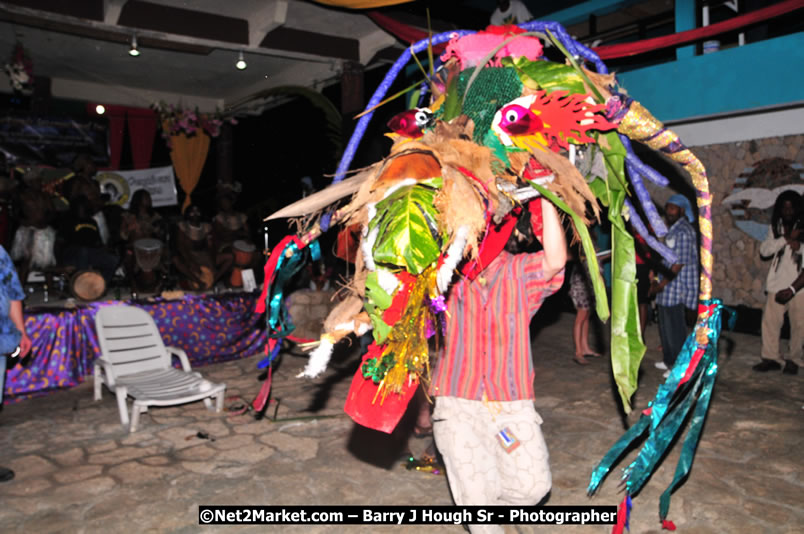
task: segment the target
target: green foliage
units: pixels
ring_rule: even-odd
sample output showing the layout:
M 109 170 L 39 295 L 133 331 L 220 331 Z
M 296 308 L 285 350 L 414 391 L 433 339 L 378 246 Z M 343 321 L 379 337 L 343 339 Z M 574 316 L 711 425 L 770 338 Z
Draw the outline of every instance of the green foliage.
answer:
M 558 90 L 564 90 L 574 93 L 584 94 L 586 90 L 581 76 L 573 67 L 566 65 L 549 61 L 531 61 L 524 57 L 515 58 L 502 58 L 502 65 L 515 68 L 524 86 L 534 90 L 541 89 L 548 93 Z

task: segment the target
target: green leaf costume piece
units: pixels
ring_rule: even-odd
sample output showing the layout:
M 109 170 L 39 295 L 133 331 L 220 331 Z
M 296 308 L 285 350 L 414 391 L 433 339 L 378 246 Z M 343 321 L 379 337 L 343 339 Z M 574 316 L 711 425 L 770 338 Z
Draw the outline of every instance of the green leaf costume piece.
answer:
M 376 205 L 377 214 L 369 224 L 369 235 L 377 229 L 378 233 L 372 252 L 375 262 L 406 269 L 411 274 L 418 275 L 439 257 L 442 243 L 434 201 L 437 191 L 442 183 L 440 177 L 408 186 L 401 187 Z
M 603 151 L 604 159 L 609 176 L 606 182 L 606 197 L 609 205 L 608 218 L 611 223 L 612 233 L 612 309 L 611 342 L 612 370 L 626 414 L 631 411 L 630 399 L 637 388 L 638 371 L 645 349 L 640 330 L 636 285 L 636 272 L 634 239 L 625 227 L 622 212 L 626 193 L 624 163 L 626 152 L 616 132 L 610 132 L 605 134 L 599 133 L 598 139 L 605 138 L 609 148 L 599 145 Z

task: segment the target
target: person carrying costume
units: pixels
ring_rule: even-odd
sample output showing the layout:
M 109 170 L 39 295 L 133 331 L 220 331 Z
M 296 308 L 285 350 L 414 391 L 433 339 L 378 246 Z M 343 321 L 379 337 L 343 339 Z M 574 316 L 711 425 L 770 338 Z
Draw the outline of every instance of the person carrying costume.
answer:
M 503 250 L 475 280 L 463 279 L 452 288 L 447 304 L 448 314 L 444 353 L 433 373 L 430 392 L 436 400 L 432 419 L 436 444 L 443 457 L 453 498 L 458 505 L 535 505 L 549 492 L 552 482 L 547 450 L 541 429 L 541 418 L 534 408 L 533 367 L 528 325 L 545 299 L 562 286 L 567 255 L 564 233 L 554 206 L 549 201 L 541 200 L 543 216 L 543 251 L 533 254 L 513 254 Z M 502 532 L 501 527 L 493 525 L 470 525 L 470 532 Z M 530 224 L 523 216 L 513 237 L 528 231 Z
M 775 203 L 772 214 L 771 227 L 767 236 L 760 246 L 760 254 L 763 259 L 771 259 L 771 264 L 766 280 L 765 289 L 767 296 L 763 312 L 761 331 L 762 344 L 761 351 L 761 361 L 752 368 L 759 372 L 782 369 L 785 374 L 797 374 L 798 366 L 795 360 L 801 361 L 804 338 L 804 292 L 799 292 L 794 284 L 801 278 L 804 251 L 802 247 L 804 220 L 804 200 L 797 192 L 789 190 L 781 193 Z M 789 316 L 791 334 L 789 359 L 785 360 L 781 356 L 779 344 L 780 333 L 786 311 Z
M 651 294 L 657 295 L 658 320 L 660 337 L 662 345 L 663 361 L 654 364 L 657 368 L 665 371 L 665 377 L 673 366 L 688 334 L 686 318 L 686 309 L 696 309 L 699 289 L 698 270 L 697 236 L 692 224 L 694 217 L 689 200 L 681 194 L 674 194 L 667 202 L 665 208 L 665 218 L 669 227 L 665 240 L 667 246 L 675 253 L 677 260 L 674 264 L 665 263 L 666 271 L 662 275 L 661 280 L 651 286 Z

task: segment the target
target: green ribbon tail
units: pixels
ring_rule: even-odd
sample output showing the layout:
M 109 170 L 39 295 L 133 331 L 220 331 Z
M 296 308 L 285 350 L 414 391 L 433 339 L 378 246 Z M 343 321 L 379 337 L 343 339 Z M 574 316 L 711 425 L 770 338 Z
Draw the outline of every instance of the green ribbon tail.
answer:
M 725 310 L 730 313 L 729 328 L 733 328 L 736 317 L 736 312 L 723 306 L 719 298 L 701 303 L 705 306 L 714 305 L 715 308 L 707 320 L 708 336 L 708 343 L 701 361 L 699 367 L 704 368 L 702 389 L 690 424 L 690 428 L 684 442 L 673 480 L 660 498 L 660 519 L 666 518 L 669 509 L 671 494 L 679 484 L 689 474 L 708 410 L 717 373 L 718 345 L 722 324 L 721 317 L 722 311 Z
M 717 366 L 715 355 L 708 363 L 707 368 L 703 376 L 703 386 L 690 424 L 690 428 L 684 442 L 673 480 L 660 497 L 660 518 L 665 520 L 669 509 L 671 494 L 682 480 L 685 479 L 691 469 L 700 436 L 707 413 L 716 376 Z
M 630 495 L 635 496 L 650 476 L 658 463 L 664 455 L 687 417 L 701 386 L 701 378 L 703 373 L 699 372 L 693 386 L 689 388 L 683 399 L 670 410 L 659 426 L 652 430 L 641 451 L 635 460 L 627 469 L 629 476 L 626 489 Z
M 579 216 L 565 203 L 556 195 L 544 187 L 532 181 L 528 181 L 530 185 L 546 198 L 571 217 L 576 230 L 580 236 L 583 249 L 587 259 L 592 283 L 596 300 L 596 311 L 600 319 L 605 322 L 609 317 L 609 312 L 608 301 L 605 289 L 605 285 L 599 270 L 597 259 L 596 252 L 587 228 Z
M 642 435 L 649 426 L 650 420 L 648 416 L 643 415 L 636 423 L 629 428 L 609 450 L 594 469 L 590 479 L 590 483 L 586 492 L 590 495 L 594 494 L 611 469 L 614 463 L 618 461 L 626 449 L 630 447 L 634 441 Z

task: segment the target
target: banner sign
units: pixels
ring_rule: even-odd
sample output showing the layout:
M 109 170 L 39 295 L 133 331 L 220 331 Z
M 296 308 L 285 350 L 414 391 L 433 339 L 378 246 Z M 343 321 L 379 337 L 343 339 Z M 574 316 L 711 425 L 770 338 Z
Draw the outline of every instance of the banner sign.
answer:
M 99 182 L 102 193 L 108 194 L 110 198 L 109 202 L 128 208 L 132 196 L 138 189 L 145 189 L 150 193 L 153 207 L 178 205 L 177 192 L 173 166 L 167 166 L 141 170 L 129 171 L 106 171 L 98 173 L 95 178 Z

